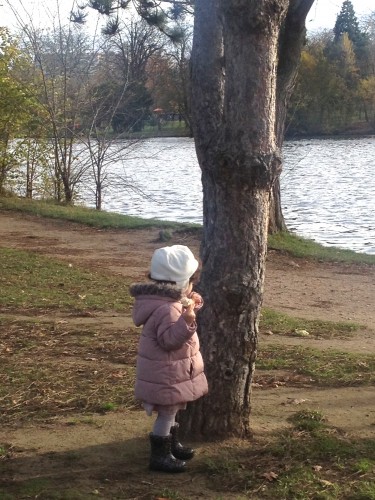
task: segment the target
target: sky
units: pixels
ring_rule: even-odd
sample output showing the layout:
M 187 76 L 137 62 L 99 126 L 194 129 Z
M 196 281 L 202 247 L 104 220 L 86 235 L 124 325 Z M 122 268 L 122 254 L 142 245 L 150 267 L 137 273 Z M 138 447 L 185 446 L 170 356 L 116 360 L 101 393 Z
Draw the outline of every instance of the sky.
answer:
M 307 17 L 306 22 L 307 29 L 310 31 L 315 31 L 321 29 L 333 29 L 337 16 L 340 12 L 343 0 L 315 0 L 315 1 Z M 375 0 L 351 0 L 357 19 L 360 20 L 361 16 L 369 13 L 375 11 Z
M 32 17 L 34 26 L 38 26 L 41 19 L 43 24 L 48 24 L 48 20 L 53 18 L 52 12 L 56 10 L 56 4 L 59 3 L 62 19 L 67 19 L 73 4 L 75 0 L 44 0 L 40 1 L 36 0 L 12 0 L 12 5 L 17 6 L 17 12 L 25 19 L 22 13 L 24 10 L 22 6 L 24 5 L 27 11 Z M 322 29 L 333 29 L 338 13 L 340 12 L 343 0 L 315 0 L 315 1 L 307 17 L 306 24 L 309 31 L 314 31 Z M 357 17 L 359 20 L 363 14 L 367 14 L 375 10 L 375 0 L 351 0 Z M 14 17 L 7 5 L 7 0 L 1 0 L 0 5 L 0 26 L 5 25 L 11 27 L 14 22 Z M 49 9 L 50 15 L 47 14 Z

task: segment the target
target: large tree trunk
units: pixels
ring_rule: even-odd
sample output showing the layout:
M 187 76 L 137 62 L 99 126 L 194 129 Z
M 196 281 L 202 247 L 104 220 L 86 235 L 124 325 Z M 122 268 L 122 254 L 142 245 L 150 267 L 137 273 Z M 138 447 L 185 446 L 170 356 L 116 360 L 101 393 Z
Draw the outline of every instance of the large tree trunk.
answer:
M 199 319 L 199 330 L 210 391 L 208 395 L 194 403 L 181 416 L 181 431 L 197 437 L 245 436 L 250 434 L 251 387 L 257 350 L 258 324 L 263 294 L 270 193 L 280 171 L 281 162 L 277 139 L 277 68 L 279 55 L 278 44 L 286 13 L 291 4 L 303 3 L 312 5 L 312 0 L 196 0 L 194 43 L 192 59 L 192 103 L 194 134 L 198 159 L 202 170 L 204 225 L 201 255 L 203 266 L 200 285 L 206 302 Z
M 210 389 L 209 395 L 194 404 L 182 418 L 183 427 L 191 433 L 213 437 L 233 435 L 245 436 L 249 434 L 250 396 L 257 346 L 258 324 L 263 292 L 270 190 L 279 172 L 280 160 L 276 145 L 275 132 L 277 41 L 288 1 L 198 0 L 196 4 L 196 19 L 192 66 L 193 70 L 193 118 L 197 155 L 202 171 L 204 218 L 204 234 L 201 253 L 203 267 L 201 283 L 206 303 L 199 322 L 202 347 Z

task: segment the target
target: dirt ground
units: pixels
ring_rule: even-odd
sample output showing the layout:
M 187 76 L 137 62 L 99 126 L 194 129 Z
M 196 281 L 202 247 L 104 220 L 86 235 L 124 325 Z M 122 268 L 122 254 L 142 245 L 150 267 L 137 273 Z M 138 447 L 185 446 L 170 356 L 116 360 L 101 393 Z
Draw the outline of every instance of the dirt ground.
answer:
M 151 498 L 144 495 L 144 482 L 155 485 L 160 475 L 146 471 L 148 449 L 146 438 L 153 422 L 140 411 L 118 412 L 95 416 L 95 426 L 82 422 L 69 427 L 65 419 L 57 419 L 53 424 L 20 426 L 19 428 L 0 429 L 0 442 L 8 442 L 18 451 L 16 466 L 12 468 L 12 480 L 18 482 L 64 476 L 80 476 L 82 485 L 86 485 L 87 494 L 104 498 L 113 498 L 107 492 L 110 484 L 117 483 L 116 498 Z M 319 339 L 266 335 L 261 335 L 260 344 L 271 343 L 280 345 L 297 344 L 323 349 L 333 348 L 352 352 L 375 353 L 375 266 L 322 263 L 292 258 L 272 250 L 268 253 L 264 305 L 299 318 L 354 322 L 364 325 L 348 339 Z M 26 249 L 76 264 L 102 269 L 138 281 L 145 276 L 152 251 L 158 246 L 158 230 L 127 231 L 123 230 L 98 230 L 69 223 L 7 212 L 0 212 L 0 246 L 11 248 Z M 285 425 L 287 417 L 296 410 L 296 405 L 320 410 L 332 425 L 339 427 L 346 433 L 366 437 L 375 437 L 375 387 L 357 387 L 320 389 L 280 386 L 276 385 L 265 390 L 254 388 L 252 424 L 255 435 L 264 435 Z M 64 318 L 75 323 L 92 321 L 110 327 L 125 327 L 131 323 L 129 316 L 118 314 L 114 316 L 108 313 L 91 318 Z M 194 465 L 192 472 L 184 477 L 193 498 L 209 497 L 199 480 L 194 480 Z M 181 235 L 166 244 L 187 244 L 197 253 L 200 241 L 191 236 Z M 164 491 L 176 489 L 176 478 L 163 476 L 160 488 Z M 196 442 L 198 453 L 204 456 L 205 447 Z M 136 482 L 143 494 L 136 496 Z M 125 485 L 132 482 L 131 494 Z M 141 453 L 131 453 L 141 445 Z M 225 498 L 241 498 L 225 494 Z

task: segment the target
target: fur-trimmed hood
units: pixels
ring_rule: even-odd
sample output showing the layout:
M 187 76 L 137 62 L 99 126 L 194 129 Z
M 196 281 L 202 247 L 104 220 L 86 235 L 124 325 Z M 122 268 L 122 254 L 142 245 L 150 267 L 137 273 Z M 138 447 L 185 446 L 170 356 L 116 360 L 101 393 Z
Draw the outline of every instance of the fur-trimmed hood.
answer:
M 182 298 L 182 294 L 181 290 L 176 285 L 156 282 L 149 282 L 145 283 L 136 283 L 131 285 L 129 290 L 131 295 L 135 298 L 139 296 L 152 295 L 163 297 L 167 297 L 178 301 Z
M 155 282 L 148 283 L 141 283 L 130 285 L 130 293 L 135 299 L 132 315 L 135 324 L 139 326 L 146 323 L 156 309 L 160 308 L 163 306 L 176 308 L 181 314 L 182 308 L 180 301 L 182 297 L 181 290 L 174 285 Z

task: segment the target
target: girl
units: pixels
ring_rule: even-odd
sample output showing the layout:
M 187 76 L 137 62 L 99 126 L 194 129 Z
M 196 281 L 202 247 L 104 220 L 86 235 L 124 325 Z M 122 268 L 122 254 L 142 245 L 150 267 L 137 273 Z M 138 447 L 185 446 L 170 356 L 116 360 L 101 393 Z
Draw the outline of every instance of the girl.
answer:
M 196 313 L 203 305 L 202 297 L 197 293 L 192 291 L 193 286 L 192 278 L 198 267 L 198 262 L 188 247 L 181 245 L 175 245 L 155 250 L 151 262 L 150 276 L 151 282 L 131 285 L 130 292 L 135 299 L 132 316 L 135 324 L 143 327 L 138 349 L 135 391 L 136 398 L 141 401 L 148 415 L 155 411 L 157 415 L 150 438 L 151 448 L 150 469 L 169 472 L 183 472 L 186 468 L 185 461 L 193 457 L 194 450 L 182 446 L 178 440 L 178 424 L 174 421 L 178 410 L 186 408 L 186 403 L 197 399 L 206 394 L 208 389 L 204 369 L 203 361 L 199 348 L 199 341 L 196 331 Z

